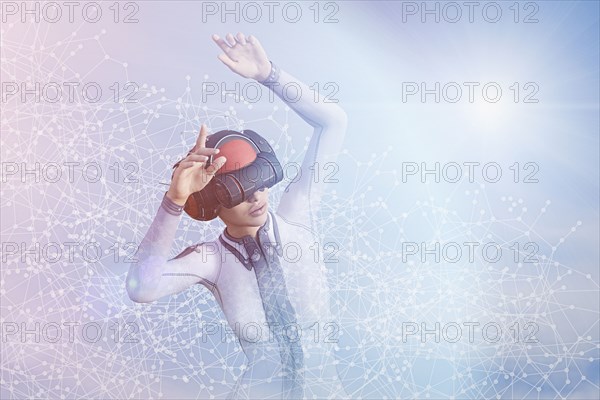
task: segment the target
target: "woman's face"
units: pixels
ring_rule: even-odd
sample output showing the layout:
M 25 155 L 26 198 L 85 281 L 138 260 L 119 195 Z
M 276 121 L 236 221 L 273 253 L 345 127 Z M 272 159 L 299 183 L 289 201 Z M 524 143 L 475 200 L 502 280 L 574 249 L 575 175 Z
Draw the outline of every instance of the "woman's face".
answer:
M 229 209 L 222 207 L 219 212 L 219 216 L 228 227 L 235 227 L 239 228 L 248 227 L 259 227 L 263 225 L 267 218 L 269 188 L 264 188 L 257 191 L 245 201 Z

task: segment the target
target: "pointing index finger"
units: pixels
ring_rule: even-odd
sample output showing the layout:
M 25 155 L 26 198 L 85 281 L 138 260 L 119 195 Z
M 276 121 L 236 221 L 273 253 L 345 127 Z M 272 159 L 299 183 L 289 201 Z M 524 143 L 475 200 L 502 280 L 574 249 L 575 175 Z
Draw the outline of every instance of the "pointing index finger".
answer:
M 207 128 L 205 124 L 202 124 L 201 127 L 200 132 L 193 150 L 197 150 L 200 148 L 204 148 L 205 146 L 207 134 Z

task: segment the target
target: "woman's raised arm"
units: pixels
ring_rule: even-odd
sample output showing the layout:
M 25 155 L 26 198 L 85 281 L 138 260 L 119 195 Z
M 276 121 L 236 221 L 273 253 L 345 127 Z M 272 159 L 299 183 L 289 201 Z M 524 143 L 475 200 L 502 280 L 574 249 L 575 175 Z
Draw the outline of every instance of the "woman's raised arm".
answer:
M 312 226 L 312 218 L 319 207 L 322 193 L 325 188 L 326 179 L 337 170 L 336 160 L 343 143 L 348 123 L 345 111 L 336 103 L 325 101 L 324 97 L 270 61 L 258 39 L 251 35 L 247 37 L 240 32 L 234 37 L 231 33 L 226 36 L 226 40 L 214 34 L 212 38 L 224 52 L 217 57 L 233 71 L 243 77 L 254 79 L 268 87 L 306 122 L 314 128 L 307 150 L 297 174 L 287 186 L 281 199 L 277 213 L 285 219 L 296 224 Z
M 207 162 L 210 155 L 217 154 L 218 149 L 206 148 L 207 127 L 203 124 L 198 135 L 195 145 L 185 158 L 178 163 L 175 169 L 168 192 L 164 195 L 160 206 L 154 219 L 136 253 L 136 262 L 130 266 L 126 282 L 127 293 L 132 300 L 138 302 L 150 302 L 169 294 L 177 293 L 196 283 L 202 282 L 210 288 L 216 283 L 220 266 L 219 258 L 214 254 L 216 249 L 208 249 L 206 244 L 198 245 L 192 253 L 189 248 L 172 260 L 167 260 L 183 210 L 183 206 L 192 193 L 202 190 L 227 160 L 222 156 L 215 159 L 209 166 Z

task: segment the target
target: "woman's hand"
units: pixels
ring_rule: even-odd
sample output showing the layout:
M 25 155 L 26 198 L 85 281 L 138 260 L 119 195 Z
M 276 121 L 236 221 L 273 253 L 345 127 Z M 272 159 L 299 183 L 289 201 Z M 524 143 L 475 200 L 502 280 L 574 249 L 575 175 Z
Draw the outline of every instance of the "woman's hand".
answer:
M 190 195 L 203 189 L 210 181 L 216 173 L 226 162 L 226 158 L 223 156 L 214 159 L 210 166 L 205 167 L 209 156 L 217 154 L 219 150 L 205 147 L 207 132 L 207 127 L 203 123 L 195 145 L 185 158 L 178 163 L 173 175 L 167 195 L 172 201 L 181 206 L 185 205 L 187 200 Z
M 213 33 L 212 38 L 218 46 L 225 52 L 221 54 L 217 57 L 234 72 L 246 78 L 254 79 L 260 82 L 266 80 L 271 71 L 271 65 L 267 56 L 263 48 L 258 39 L 251 35 L 246 38 L 244 34 L 240 32 L 234 37 L 230 32 L 226 36 L 226 40 Z

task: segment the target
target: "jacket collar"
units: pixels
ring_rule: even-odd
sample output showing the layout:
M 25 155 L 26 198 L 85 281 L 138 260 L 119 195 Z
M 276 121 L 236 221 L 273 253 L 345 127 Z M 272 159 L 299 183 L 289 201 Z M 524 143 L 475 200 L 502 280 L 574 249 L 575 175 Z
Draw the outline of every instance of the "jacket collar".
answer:
M 276 220 L 274 215 L 271 210 L 267 210 L 268 214 L 266 221 L 257 231 L 258 238 L 258 242 L 250 235 L 246 235 L 241 238 L 236 238 L 230 235 L 225 227 L 219 238 L 220 242 L 235 255 L 238 260 L 249 270 L 251 270 L 253 262 L 257 262 L 265 253 L 270 255 L 275 252 L 282 257 L 282 247 Z M 262 255 L 259 249 L 262 248 Z

